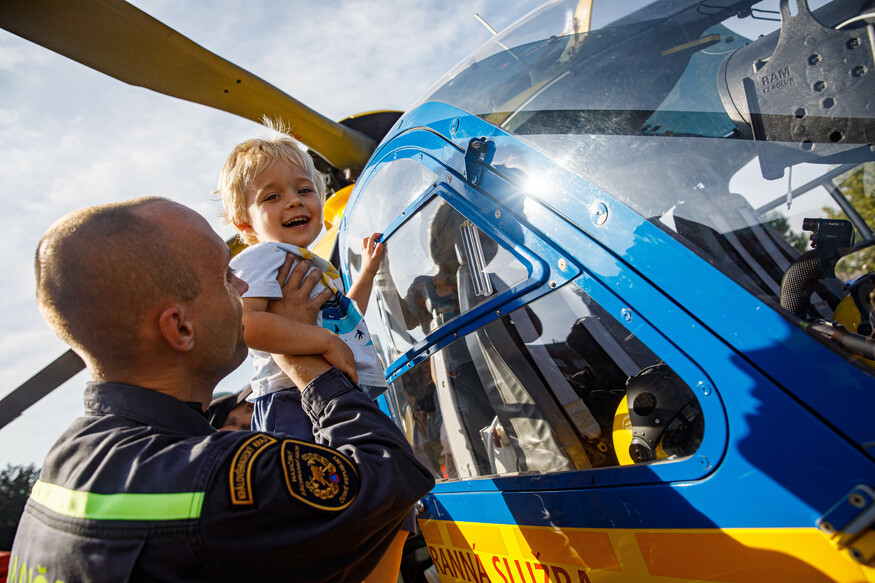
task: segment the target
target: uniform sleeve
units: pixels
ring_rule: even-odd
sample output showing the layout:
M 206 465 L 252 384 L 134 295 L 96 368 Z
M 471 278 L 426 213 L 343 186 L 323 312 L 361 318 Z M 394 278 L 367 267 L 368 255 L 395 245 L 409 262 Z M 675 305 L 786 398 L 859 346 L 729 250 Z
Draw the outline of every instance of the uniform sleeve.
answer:
M 434 481 L 429 471 L 416 460 L 403 434 L 384 413 L 337 370 L 333 368 L 313 381 L 301 392 L 304 409 L 311 419 L 317 443 L 300 441 L 273 434 L 240 431 L 232 448 L 223 457 L 206 491 L 200 526 L 209 562 L 221 580 L 245 580 L 360 581 L 367 575 L 388 547 L 414 503 L 432 488 Z

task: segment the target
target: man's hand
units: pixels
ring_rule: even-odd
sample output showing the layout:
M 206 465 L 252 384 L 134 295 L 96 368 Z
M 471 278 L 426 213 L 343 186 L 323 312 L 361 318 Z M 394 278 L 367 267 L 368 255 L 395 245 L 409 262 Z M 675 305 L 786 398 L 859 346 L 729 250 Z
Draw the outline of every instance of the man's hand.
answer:
M 327 288 L 321 292 L 314 298 L 310 298 L 313 289 L 320 280 L 322 273 L 318 268 L 308 272 L 313 264 L 308 260 L 299 260 L 289 274 L 292 263 L 298 257 L 289 252 L 284 263 L 278 271 L 277 280 L 282 288 L 283 298 L 268 301 L 266 310 L 272 314 L 305 324 L 315 326 L 320 307 L 331 298 L 332 291 Z M 334 334 L 324 328 L 314 328 L 312 339 L 312 350 L 309 354 L 320 355 L 330 366 L 334 366 L 354 382 L 358 381 L 353 353 L 346 343 Z M 281 365 L 288 375 L 284 362 L 288 367 L 298 357 L 273 354 L 275 358 Z
M 314 298 L 310 298 L 313 289 L 320 280 L 322 273 L 320 269 L 314 269 L 308 273 L 312 264 L 309 260 L 301 259 L 294 267 L 289 275 L 289 270 L 296 256 L 289 252 L 284 263 L 278 271 L 277 280 L 281 286 L 283 294 L 282 300 L 272 300 L 268 302 L 267 311 L 289 319 L 308 324 L 315 325 L 319 309 L 323 304 L 331 298 L 332 291 L 326 288 Z
M 327 331 L 330 336 L 327 350 L 322 353 L 323 358 L 330 364 L 346 375 L 352 382 L 357 383 L 358 379 L 357 373 L 355 367 L 355 359 L 352 351 L 346 343 L 339 337 Z

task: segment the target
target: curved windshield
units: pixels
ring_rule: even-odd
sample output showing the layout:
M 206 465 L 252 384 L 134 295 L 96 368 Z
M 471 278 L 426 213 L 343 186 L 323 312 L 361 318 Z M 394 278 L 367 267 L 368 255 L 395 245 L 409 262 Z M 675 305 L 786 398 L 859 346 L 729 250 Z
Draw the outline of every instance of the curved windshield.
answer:
M 875 217 L 875 124 L 872 2 L 848 0 L 797 2 L 783 15 L 779 0 L 754 2 L 719 0 L 660 2 L 658 10 L 644 2 L 605 2 L 568 0 L 551 3 L 491 41 L 442 79 L 423 99 L 457 106 L 509 132 L 624 203 L 764 300 L 782 306 L 800 318 L 831 318 L 843 294 L 841 287 L 872 270 Z M 823 277 L 799 282 L 799 289 L 782 289 L 782 281 L 807 251 Z M 821 244 L 812 252 L 811 237 Z

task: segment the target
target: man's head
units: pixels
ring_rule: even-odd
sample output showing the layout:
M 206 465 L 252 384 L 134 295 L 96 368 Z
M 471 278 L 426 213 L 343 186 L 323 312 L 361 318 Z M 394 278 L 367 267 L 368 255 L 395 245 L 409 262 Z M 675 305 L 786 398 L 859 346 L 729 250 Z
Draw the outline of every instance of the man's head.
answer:
M 251 393 L 251 387 L 247 387 L 238 393 L 227 394 L 214 398 L 207 409 L 207 415 L 212 426 L 218 430 L 250 430 L 254 406 L 252 402 L 245 400 Z
M 52 330 L 86 360 L 95 379 L 125 382 L 152 374 L 158 376 L 169 367 L 181 368 L 208 382 L 221 379 L 245 358 L 246 348 L 242 335 L 240 295 L 247 285 L 230 274 L 228 263 L 230 255 L 226 245 L 201 216 L 186 207 L 161 198 L 144 198 L 78 210 L 58 220 L 43 236 L 37 248 L 35 263 L 38 306 Z
M 322 230 L 322 205 L 324 201 L 324 187 L 311 158 L 295 139 L 276 131 L 274 137 L 267 139 L 252 139 L 237 145 L 230 154 L 220 174 L 218 189 L 222 196 L 224 219 L 238 230 L 241 239 L 248 244 L 266 241 L 286 242 L 306 248 Z

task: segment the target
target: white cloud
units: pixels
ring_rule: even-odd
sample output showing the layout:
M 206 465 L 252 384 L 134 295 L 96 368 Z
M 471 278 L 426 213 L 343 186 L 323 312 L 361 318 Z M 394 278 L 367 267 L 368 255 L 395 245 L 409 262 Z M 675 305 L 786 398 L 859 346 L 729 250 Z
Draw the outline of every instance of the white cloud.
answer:
M 66 347 L 49 332 L 34 303 L 32 256 L 41 233 L 63 214 L 83 206 L 148 194 L 163 195 L 188 205 L 204 215 L 224 238 L 232 231 L 220 223 L 211 196 L 220 167 L 234 144 L 260 132 L 256 124 L 209 108 L 171 98 L 119 82 L 0 30 L 0 92 L 4 97 L 0 112 L 0 198 L 5 202 L 0 217 L 0 230 L 4 235 L 4 277 L 0 281 L 4 327 L 0 342 L 0 396 L 11 390 L 63 352 Z M 538 4 L 536 0 L 417 3 L 401 0 L 339 0 L 244 3 L 225 0 L 206 3 L 182 3 L 169 0 L 135 0 L 136 5 L 208 49 L 260 76 L 333 120 L 373 109 L 406 109 L 435 80 L 490 35 L 472 16 L 477 11 L 499 30 Z M 2 431 L 0 461 L 40 461 L 46 448 L 81 408 L 81 374 Z M 248 377 L 245 367 L 226 380 L 225 390 L 237 390 Z

